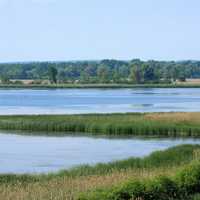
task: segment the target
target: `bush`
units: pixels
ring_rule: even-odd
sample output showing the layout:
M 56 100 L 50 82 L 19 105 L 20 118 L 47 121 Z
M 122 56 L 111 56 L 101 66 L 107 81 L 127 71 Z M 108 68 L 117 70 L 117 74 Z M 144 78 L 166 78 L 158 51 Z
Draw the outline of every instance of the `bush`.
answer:
M 110 189 L 98 190 L 85 195 L 82 194 L 79 198 L 79 200 L 137 200 L 176 200 L 184 200 L 188 199 L 190 195 L 192 195 L 196 193 L 200 193 L 200 162 L 195 161 L 195 162 L 189 165 L 176 174 L 174 178 L 164 177 L 158 177 L 150 180 L 140 181 L 138 180 L 130 181 L 121 185 L 114 187 Z

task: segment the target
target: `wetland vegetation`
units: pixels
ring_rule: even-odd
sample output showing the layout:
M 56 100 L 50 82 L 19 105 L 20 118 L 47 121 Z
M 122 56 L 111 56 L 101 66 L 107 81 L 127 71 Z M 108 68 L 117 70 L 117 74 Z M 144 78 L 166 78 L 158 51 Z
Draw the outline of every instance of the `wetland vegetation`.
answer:
M 199 160 L 200 154 L 200 145 L 183 145 L 167 149 L 169 150 L 155 152 L 144 158 L 130 158 L 125 160 L 112 162 L 105 164 L 98 164 L 94 166 L 85 165 L 67 170 L 63 170 L 57 173 L 34 175 L 23 174 L 25 175 L 4 174 L 0 175 L 0 197 L 6 200 L 14 198 L 18 200 L 32 199 L 57 199 L 62 200 L 71 199 L 88 200 L 132 200 L 140 199 L 144 200 L 189 199 L 193 199 L 197 200 L 199 197 L 200 164 Z M 107 135 L 127 135 L 162 136 L 171 136 L 180 137 L 191 136 L 198 137 L 200 132 L 200 113 L 148 113 L 144 114 L 134 113 L 128 114 L 96 114 L 74 115 L 47 115 L 25 116 L 0 116 L 0 129 L 7 130 L 12 130 L 31 131 L 26 134 L 47 133 L 50 135 L 55 135 L 68 134 L 68 132 L 81 132 L 82 134 Z
M 31 200 L 40 199 L 57 199 L 61 200 L 72 199 L 97 199 L 106 200 L 111 199 L 122 200 L 139 199 L 137 198 L 146 199 L 170 199 L 173 195 L 174 199 L 179 199 L 179 197 L 185 197 L 199 192 L 199 186 L 200 166 L 199 159 L 200 145 L 183 145 L 167 149 L 169 150 L 155 152 L 144 158 L 131 158 L 126 160 L 113 162 L 106 164 L 99 164 L 95 166 L 82 166 L 69 170 L 62 171 L 56 174 L 40 175 L 0 175 L 0 194 L 2 199 L 6 200 L 10 199 L 23 200 L 27 199 Z
M 0 116 L 0 130 L 18 130 L 25 131 L 36 132 L 40 133 L 45 132 L 50 135 L 55 135 L 64 134 L 68 132 L 77 133 L 84 133 L 94 135 L 133 135 L 156 136 L 191 136 L 196 137 L 200 136 L 200 113 L 175 113 L 141 113 L 113 114 L 89 114 L 67 115 L 49 115 L 15 116 Z

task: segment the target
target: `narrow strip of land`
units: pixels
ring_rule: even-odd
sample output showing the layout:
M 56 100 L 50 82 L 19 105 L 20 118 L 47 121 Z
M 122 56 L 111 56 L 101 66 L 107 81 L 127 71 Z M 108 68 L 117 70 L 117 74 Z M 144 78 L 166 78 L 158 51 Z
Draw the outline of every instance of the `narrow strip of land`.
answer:
M 149 113 L 141 114 L 137 113 L 121 114 L 93 114 L 71 115 L 52 115 L 12 116 L 0 116 L 0 130 L 15 130 L 24 131 L 24 134 L 42 134 L 57 135 L 65 134 L 69 132 L 76 134 L 85 133 L 93 135 L 133 135 L 158 136 L 192 136 L 196 137 L 200 136 L 200 113 L 194 113 Z
M 125 88 L 200 88 L 200 84 L 198 82 L 197 84 L 193 83 L 182 83 L 164 84 L 122 84 L 116 84 L 112 83 L 114 84 L 0 84 L 0 88 L 10 88 L 35 89 L 47 89 L 70 88 L 75 88 L 79 89 L 84 88 L 84 89 L 91 88 L 98 88 L 102 89 L 106 88 L 110 89 Z

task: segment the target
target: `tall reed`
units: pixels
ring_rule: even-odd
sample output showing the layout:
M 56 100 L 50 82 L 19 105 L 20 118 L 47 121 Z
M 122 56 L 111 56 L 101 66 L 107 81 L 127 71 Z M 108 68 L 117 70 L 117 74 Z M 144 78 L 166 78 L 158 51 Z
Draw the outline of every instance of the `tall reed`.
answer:
M 55 135 L 64 134 L 68 132 L 73 132 L 74 134 L 81 133 L 85 133 L 93 135 L 130 135 L 161 136 L 192 136 L 196 137 L 200 136 L 200 113 L 148 113 L 144 114 L 132 113 L 126 114 L 96 114 L 74 115 L 46 115 L 24 116 L 0 116 L 0 130 L 16 130 L 36 132 L 45 132 L 48 134 Z

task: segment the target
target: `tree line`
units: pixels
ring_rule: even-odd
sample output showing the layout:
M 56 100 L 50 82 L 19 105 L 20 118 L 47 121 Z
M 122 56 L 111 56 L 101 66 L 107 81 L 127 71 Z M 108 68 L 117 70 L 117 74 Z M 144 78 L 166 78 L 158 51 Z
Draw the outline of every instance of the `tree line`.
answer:
M 76 82 L 83 83 L 138 83 L 136 84 L 145 83 L 169 83 L 177 80 L 181 81 L 185 81 L 186 78 L 200 78 L 200 61 L 190 61 L 192 60 L 184 61 L 154 61 L 156 60 L 143 61 L 139 59 L 134 59 L 130 61 L 112 60 L 105 59 L 100 61 L 85 61 L 63 62 L 49 62 L 5 63 L 0 63 L 0 76 L 1 82 L 5 83 L 9 83 L 10 80 L 33 80 L 37 81 L 48 80 L 52 83 L 72 83 Z

